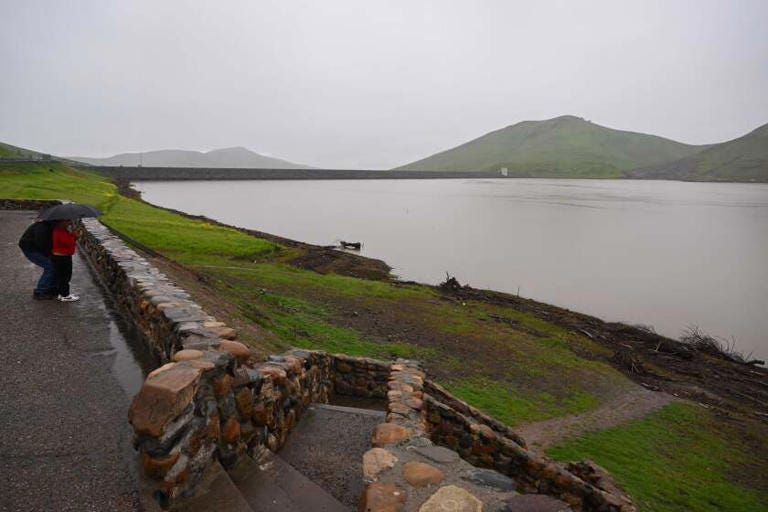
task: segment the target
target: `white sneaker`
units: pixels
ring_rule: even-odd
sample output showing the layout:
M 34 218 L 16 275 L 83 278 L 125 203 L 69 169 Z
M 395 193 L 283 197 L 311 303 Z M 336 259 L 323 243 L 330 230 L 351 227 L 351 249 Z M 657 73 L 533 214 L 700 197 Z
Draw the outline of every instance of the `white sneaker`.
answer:
M 70 293 L 70 294 L 66 296 L 62 296 L 60 295 L 58 296 L 58 300 L 64 302 L 72 302 L 77 301 L 81 298 L 80 297 L 76 295 Z

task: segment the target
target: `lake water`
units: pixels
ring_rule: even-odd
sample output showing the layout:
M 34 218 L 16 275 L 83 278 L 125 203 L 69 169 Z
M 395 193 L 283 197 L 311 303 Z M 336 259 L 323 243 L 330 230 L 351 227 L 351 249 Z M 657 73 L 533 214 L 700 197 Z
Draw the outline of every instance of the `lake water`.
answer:
M 473 286 L 509 292 L 600 317 L 605 320 L 650 325 L 665 335 L 678 338 L 687 325 L 696 325 L 711 334 L 736 341 L 737 349 L 768 359 L 768 185 L 694 183 L 645 181 L 511 179 L 505 180 L 237 181 L 213 182 L 144 182 L 136 184 L 149 202 L 226 222 L 324 246 L 342 240 L 363 242 L 362 254 L 387 261 L 400 278 L 435 284 L 445 279 L 446 272 Z

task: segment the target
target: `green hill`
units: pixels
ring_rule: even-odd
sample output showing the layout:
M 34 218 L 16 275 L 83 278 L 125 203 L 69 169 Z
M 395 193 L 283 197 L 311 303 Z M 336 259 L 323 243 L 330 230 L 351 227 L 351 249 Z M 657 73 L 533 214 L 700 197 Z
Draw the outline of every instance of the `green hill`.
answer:
M 628 173 L 630 177 L 640 178 L 679 179 L 695 181 L 753 181 L 768 182 L 768 123 L 739 138 L 712 146 L 692 156 L 667 164 L 632 170 Z
M 0 142 L 0 159 L 42 159 L 45 155 L 34 151 L 18 147 Z
M 655 136 L 607 128 L 573 116 L 563 116 L 544 121 L 525 121 L 487 134 L 457 147 L 400 167 L 401 170 L 489 171 L 507 168 L 510 175 L 537 177 L 611 178 L 624 177 L 626 171 L 634 168 L 652 166 L 675 161 L 695 154 L 708 146 L 692 146 Z

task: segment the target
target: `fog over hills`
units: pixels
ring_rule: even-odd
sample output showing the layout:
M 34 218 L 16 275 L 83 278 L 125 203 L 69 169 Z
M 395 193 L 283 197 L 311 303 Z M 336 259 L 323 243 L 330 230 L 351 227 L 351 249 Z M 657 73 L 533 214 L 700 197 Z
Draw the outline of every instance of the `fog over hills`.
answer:
M 261 168 L 284 169 L 307 169 L 312 167 L 306 165 L 293 163 L 285 160 L 269 157 L 259 154 L 242 147 L 232 147 L 203 152 L 187 150 L 161 150 L 138 153 L 124 153 L 105 158 L 75 157 L 69 157 L 70 159 L 93 165 L 110 166 L 135 166 L 140 165 L 148 167 L 199 167 L 222 168 Z
M 400 167 L 405 170 L 444 170 L 455 171 L 468 170 L 487 171 L 508 168 L 510 175 L 540 177 L 623 177 L 625 171 L 635 168 L 670 162 L 692 155 L 707 147 L 689 145 L 656 136 L 607 128 L 575 116 L 566 115 L 543 121 L 524 121 L 490 133 L 454 148 Z

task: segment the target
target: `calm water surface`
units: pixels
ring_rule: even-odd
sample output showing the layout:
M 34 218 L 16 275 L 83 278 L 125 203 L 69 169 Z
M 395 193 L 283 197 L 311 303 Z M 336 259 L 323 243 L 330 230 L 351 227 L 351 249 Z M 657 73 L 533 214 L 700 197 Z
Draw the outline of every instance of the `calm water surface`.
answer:
M 148 202 L 315 244 L 332 244 L 339 240 L 364 242 L 363 254 L 387 261 L 401 278 L 435 284 L 444 279 L 447 272 L 472 286 L 510 292 L 614 321 L 651 325 L 659 332 L 677 338 L 687 325 L 698 325 L 711 334 L 736 340 L 737 348 L 763 358 L 768 358 L 768 185 L 691 183 L 656 181 L 560 180 L 507 180 L 263 181 L 187 182 L 144 182 L 136 184 Z

